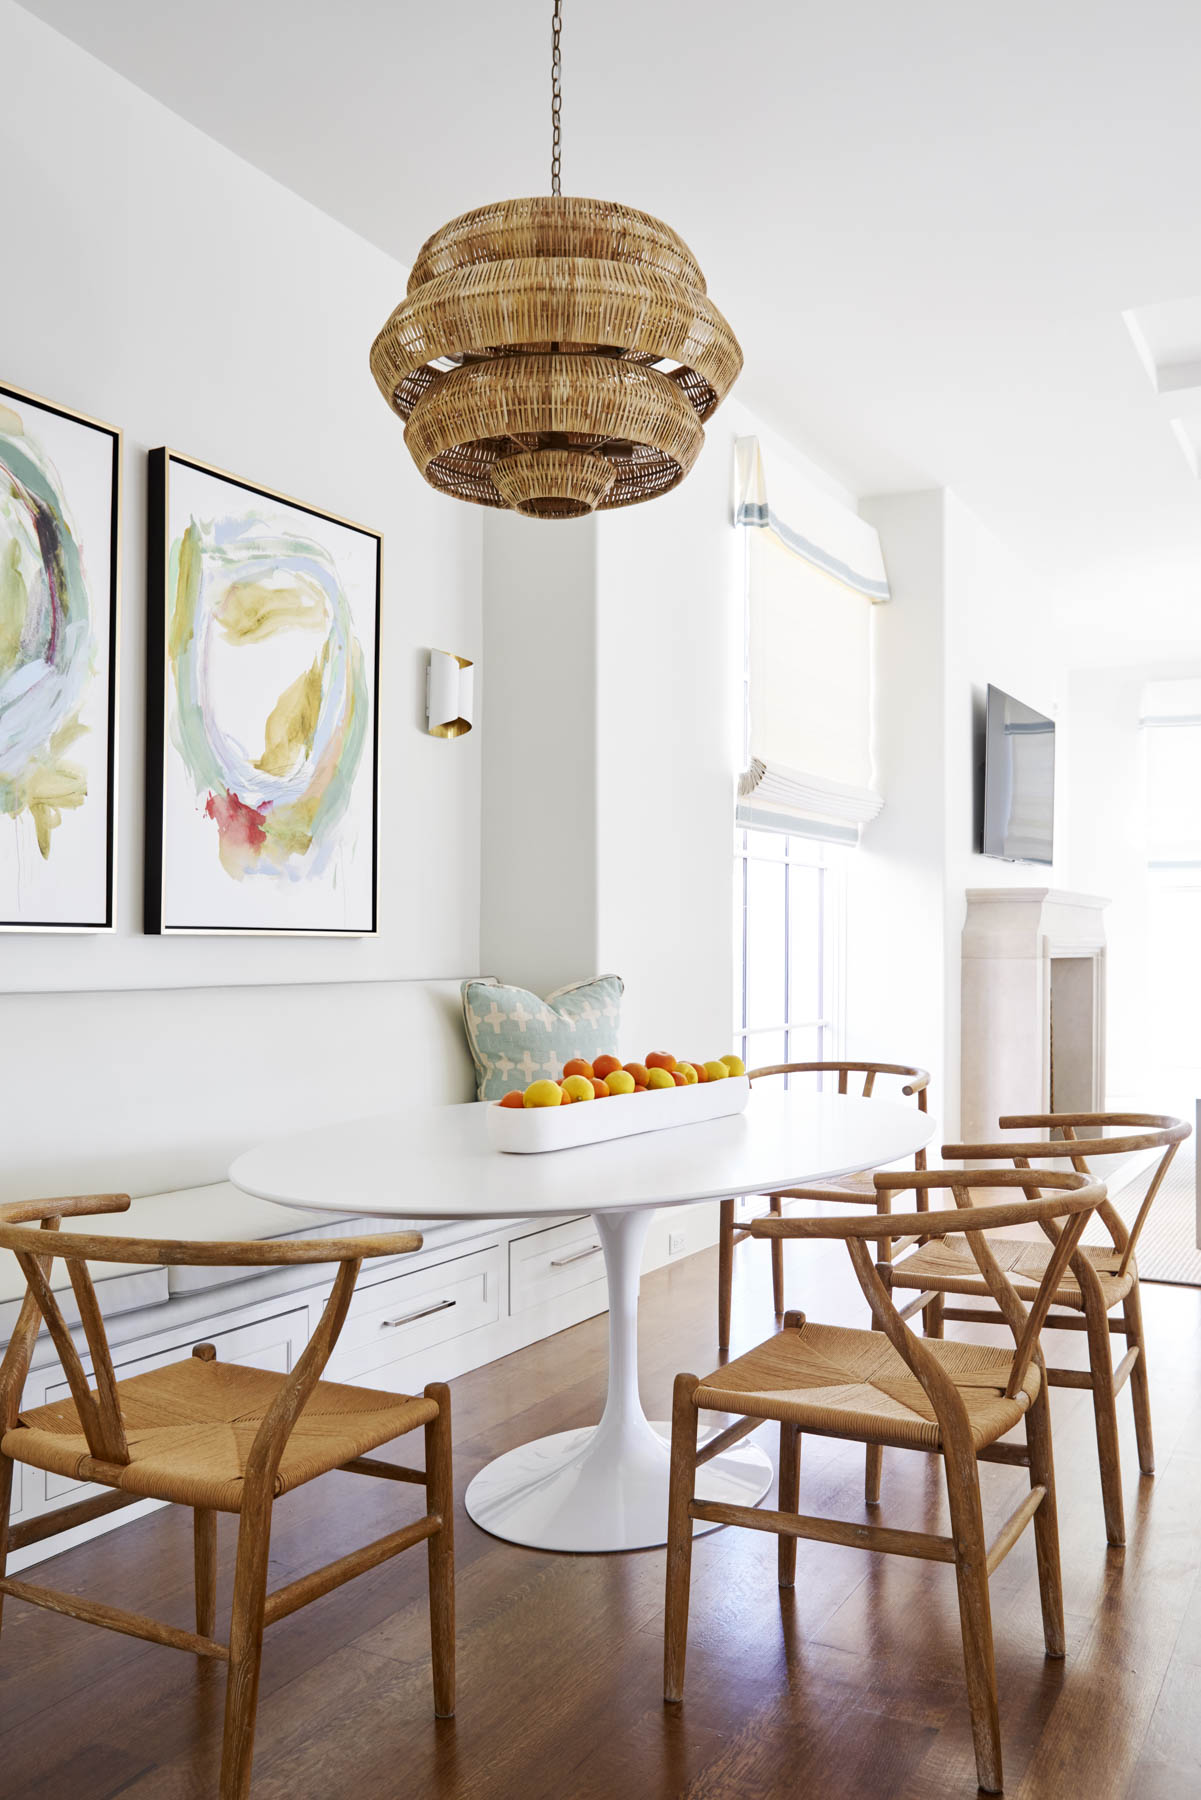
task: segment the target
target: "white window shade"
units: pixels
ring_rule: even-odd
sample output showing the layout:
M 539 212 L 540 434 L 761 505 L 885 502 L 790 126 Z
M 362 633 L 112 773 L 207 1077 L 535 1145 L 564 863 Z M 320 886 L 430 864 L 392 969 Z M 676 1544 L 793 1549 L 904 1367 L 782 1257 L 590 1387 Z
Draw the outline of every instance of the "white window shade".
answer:
M 865 522 L 792 475 L 778 484 L 783 514 L 769 501 L 758 440 L 748 439 L 738 445 L 739 489 L 735 520 L 748 530 L 748 767 L 739 784 L 738 821 L 751 826 L 852 841 L 884 803 L 875 783 L 871 751 L 872 607 L 890 597 L 877 535 Z

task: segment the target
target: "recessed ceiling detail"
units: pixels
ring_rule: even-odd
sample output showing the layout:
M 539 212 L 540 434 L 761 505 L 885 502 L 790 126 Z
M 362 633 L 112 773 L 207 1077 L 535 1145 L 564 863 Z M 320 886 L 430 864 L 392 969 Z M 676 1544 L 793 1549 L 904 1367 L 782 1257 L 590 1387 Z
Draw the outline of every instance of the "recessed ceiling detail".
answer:
M 1155 303 L 1126 311 L 1123 315 L 1132 343 L 1195 478 L 1201 478 L 1201 296 Z

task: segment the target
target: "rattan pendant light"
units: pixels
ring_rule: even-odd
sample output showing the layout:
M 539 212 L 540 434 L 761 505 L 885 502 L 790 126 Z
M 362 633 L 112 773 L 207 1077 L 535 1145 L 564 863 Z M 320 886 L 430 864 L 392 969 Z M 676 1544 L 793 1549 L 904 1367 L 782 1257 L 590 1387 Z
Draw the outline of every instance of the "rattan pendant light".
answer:
M 611 202 L 560 195 L 560 0 L 554 0 L 552 75 L 552 194 L 499 202 L 455 218 L 426 241 L 413 267 L 406 294 L 371 347 L 371 370 L 387 402 L 405 422 L 405 442 L 427 482 L 456 498 L 545 518 L 570 518 L 654 498 L 681 482 L 703 446 L 703 424 L 726 396 L 742 368 L 741 349 L 727 322 L 707 296 L 703 275 L 690 250 L 667 225 L 645 213 Z

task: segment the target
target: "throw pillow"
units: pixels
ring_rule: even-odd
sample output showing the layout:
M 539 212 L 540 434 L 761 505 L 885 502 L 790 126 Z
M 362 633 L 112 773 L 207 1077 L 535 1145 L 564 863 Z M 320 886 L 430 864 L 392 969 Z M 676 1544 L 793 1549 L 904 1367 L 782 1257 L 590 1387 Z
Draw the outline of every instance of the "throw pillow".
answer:
M 526 989 L 505 985 L 492 978 L 464 981 L 461 991 L 466 1032 L 476 1069 L 479 1100 L 499 1100 L 506 1093 L 545 1076 L 560 1077 L 564 1062 L 578 1056 L 588 1060 L 605 1053 L 616 1053 L 620 1034 L 620 1005 L 625 983 L 616 975 L 604 975 L 557 990 L 543 999 Z

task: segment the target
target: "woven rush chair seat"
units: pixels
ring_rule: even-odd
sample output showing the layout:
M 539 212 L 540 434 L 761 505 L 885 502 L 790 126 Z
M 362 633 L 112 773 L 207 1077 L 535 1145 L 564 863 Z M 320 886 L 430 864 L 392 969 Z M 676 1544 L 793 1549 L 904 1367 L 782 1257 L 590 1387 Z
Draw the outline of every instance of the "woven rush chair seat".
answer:
M 777 1190 L 772 1198 L 791 1199 L 834 1199 L 844 1203 L 855 1203 L 876 1206 L 877 1192 L 874 1183 L 874 1170 L 856 1174 L 850 1174 L 813 1185 Z
M 983 1290 L 978 1267 L 965 1242 L 946 1240 L 921 1246 L 893 1266 L 892 1285 L 922 1291 L 978 1295 Z M 989 1237 L 989 1249 L 1010 1280 L 1019 1297 L 1027 1303 L 1035 1297 L 1054 1247 L 1047 1241 L 1023 1241 Z M 1132 1260 L 1124 1273 L 1118 1272 L 1123 1254 L 1113 1248 L 1081 1246 L 1076 1255 L 1085 1257 L 1095 1270 L 1106 1310 L 1126 1299 L 1137 1278 L 1137 1266 Z M 1052 1297 L 1052 1303 L 1083 1312 L 1085 1303 L 1079 1280 L 1069 1267 L 1062 1276 Z
M 876 1332 L 806 1322 L 788 1329 L 704 1378 L 694 1395 L 699 1408 L 775 1420 L 811 1432 L 874 1441 L 891 1447 L 939 1450 L 943 1439 L 935 1411 L 922 1384 L 887 1338 Z M 950 1340 L 929 1340 L 929 1350 L 956 1385 L 965 1406 L 971 1438 L 976 1449 L 992 1443 L 1016 1426 L 1037 1396 L 1042 1382 L 1038 1363 L 1030 1361 L 1017 1396 L 1005 1397 L 1014 1359 L 1011 1351 Z
M 93 1458 L 72 1398 L 20 1413 L 17 1426 L 0 1438 L 0 1454 L 76 1481 L 101 1480 L 131 1494 L 234 1513 L 241 1509 L 246 1460 L 267 1411 L 288 1377 L 240 1365 L 190 1359 L 118 1382 L 115 1389 L 126 1431 L 130 1461 L 121 1467 Z M 272 1488 L 277 1497 L 438 1417 L 435 1401 L 318 1381 L 285 1445 Z

